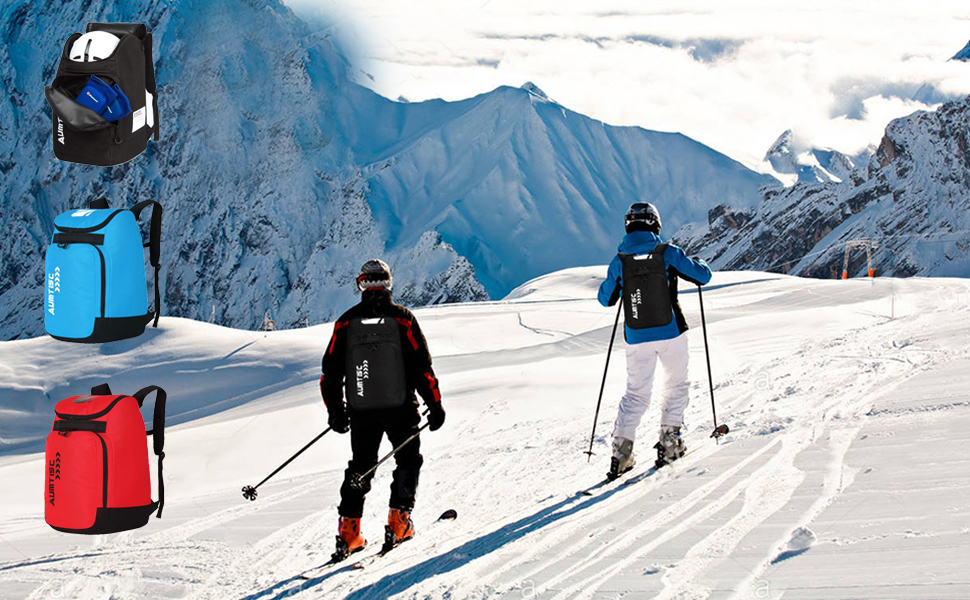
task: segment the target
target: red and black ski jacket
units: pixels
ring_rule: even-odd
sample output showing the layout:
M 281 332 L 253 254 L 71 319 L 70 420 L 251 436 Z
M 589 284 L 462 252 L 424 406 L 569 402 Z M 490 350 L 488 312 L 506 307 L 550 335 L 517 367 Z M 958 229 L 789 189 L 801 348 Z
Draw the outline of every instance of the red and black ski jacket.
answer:
M 335 322 L 333 334 L 322 360 L 323 375 L 320 380 L 321 393 L 325 404 L 329 410 L 336 406 L 344 404 L 344 383 L 346 375 L 347 324 L 354 319 L 393 318 L 400 324 L 401 344 L 404 360 L 407 392 L 411 402 L 417 407 L 416 391 L 428 405 L 441 404 L 441 399 L 438 382 L 432 367 L 432 360 L 425 338 L 415 317 L 410 310 L 393 302 L 389 290 L 364 290 L 361 302 L 347 311 Z

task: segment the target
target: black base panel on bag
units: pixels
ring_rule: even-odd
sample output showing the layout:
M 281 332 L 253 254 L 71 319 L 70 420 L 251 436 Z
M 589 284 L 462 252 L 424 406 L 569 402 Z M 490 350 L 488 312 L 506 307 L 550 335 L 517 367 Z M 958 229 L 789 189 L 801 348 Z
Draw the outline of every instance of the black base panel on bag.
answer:
M 95 523 L 88 529 L 71 529 L 50 525 L 54 529 L 60 532 L 90 535 L 106 534 L 115 533 L 140 528 L 147 524 L 151 516 L 156 510 L 158 505 L 156 501 L 144 506 L 116 508 L 97 508 Z
M 68 338 L 50 334 L 52 338 L 62 341 L 80 343 L 103 343 L 122 340 L 140 336 L 144 331 L 146 326 L 154 317 L 154 311 L 147 314 L 130 317 L 96 317 L 93 333 L 85 338 Z

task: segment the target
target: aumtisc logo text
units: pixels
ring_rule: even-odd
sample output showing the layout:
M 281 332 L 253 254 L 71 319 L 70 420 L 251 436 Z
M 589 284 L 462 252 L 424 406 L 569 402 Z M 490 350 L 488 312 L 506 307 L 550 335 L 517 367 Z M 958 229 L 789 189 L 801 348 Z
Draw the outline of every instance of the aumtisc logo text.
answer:
M 53 317 L 55 314 L 55 293 L 60 293 L 60 271 L 59 267 L 56 267 L 53 273 L 48 273 L 47 298 L 47 310 Z

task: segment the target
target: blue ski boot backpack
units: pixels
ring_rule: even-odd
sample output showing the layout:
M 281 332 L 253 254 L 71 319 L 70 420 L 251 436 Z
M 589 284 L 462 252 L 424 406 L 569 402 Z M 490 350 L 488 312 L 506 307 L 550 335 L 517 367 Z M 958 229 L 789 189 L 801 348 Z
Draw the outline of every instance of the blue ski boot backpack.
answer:
M 162 208 L 155 200 L 148 200 L 138 203 L 130 209 L 110 209 L 106 198 L 90 201 L 90 208 L 69 211 L 56 217 L 54 233 L 46 254 L 45 327 L 48 334 L 58 340 L 87 343 L 100 343 L 140 336 L 152 318 L 156 328 L 160 311 L 159 264 Z M 148 312 L 143 247 L 149 247 L 150 263 L 155 271 L 155 297 L 154 311 Z M 137 221 L 142 211 L 149 206 L 153 207 L 150 225 L 150 241 L 144 245 Z

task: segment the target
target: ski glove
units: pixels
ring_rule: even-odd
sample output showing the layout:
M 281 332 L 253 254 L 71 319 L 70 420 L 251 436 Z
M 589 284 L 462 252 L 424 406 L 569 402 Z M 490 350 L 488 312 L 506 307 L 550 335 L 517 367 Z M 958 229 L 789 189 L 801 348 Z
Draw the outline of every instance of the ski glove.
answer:
M 350 423 L 348 414 L 345 406 L 341 403 L 339 407 L 335 407 L 329 410 L 329 414 L 328 423 L 332 430 L 340 434 L 347 433 L 350 429 Z
M 428 417 L 429 429 L 432 431 L 436 431 L 441 428 L 445 420 L 445 412 L 439 401 L 428 405 L 429 412 Z

